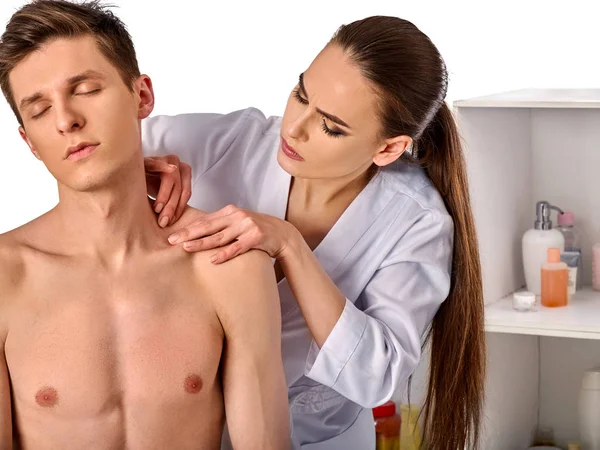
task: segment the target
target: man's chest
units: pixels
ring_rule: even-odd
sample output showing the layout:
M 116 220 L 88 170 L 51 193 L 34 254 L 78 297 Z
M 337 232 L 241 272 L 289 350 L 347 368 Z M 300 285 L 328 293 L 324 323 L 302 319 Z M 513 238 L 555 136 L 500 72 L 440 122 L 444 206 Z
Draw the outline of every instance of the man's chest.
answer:
M 173 282 L 163 283 L 143 276 L 113 281 L 81 273 L 78 277 L 56 274 L 52 283 L 33 280 L 22 292 L 11 313 L 5 350 L 15 403 L 30 408 L 48 408 L 63 411 L 67 414 L 99 414 L 123 404 L 158 405 L 184 401 L 214 390 L 218 382 L 218 369 L 222 350 L 223 332 L 208 299 L 203 299 L 183 278 L 173 277 Z

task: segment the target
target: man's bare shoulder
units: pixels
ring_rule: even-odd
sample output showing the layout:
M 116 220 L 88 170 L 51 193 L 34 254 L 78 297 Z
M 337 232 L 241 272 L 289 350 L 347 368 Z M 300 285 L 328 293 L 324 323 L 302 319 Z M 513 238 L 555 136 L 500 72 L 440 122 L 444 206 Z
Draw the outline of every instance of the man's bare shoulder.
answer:
M 23 264 L 23 252 L 27 245 L 26 241 L 23 240 L 23 233 L 18 229 L 0 235 L 0 293 L 3 292 L 3 287 L 8 287 L 8 282 L 14 279 L 13 275 L 18 272 Z
M 3 249 L 12 251 L 23 250 L 29 248 L 33 250 L 39 247 L 43 247 L 43 243 L 53 241 L 47 236 L 56 236 L 56 228 L 53 211 L 49 211 L 41 216 L 34 219 L 10 231 L 0 234 L 0 252 Z
M 210 262 L 210 258 L 217 250 L 210 250 L 208 251 L 201 251 L 193 254 L 193 263 L 197 276 L 203 279 L 208 278 L 220 283 L 227 282 L 227 284 L 242 281 L 248 281 L 258 277 L 270 279 L 275 283 L 274 267 L 269 256 L 265 252 L 258 250 L 251 250 L 245 253 L 235 257 L 230 260 L 220 264 L 215 264 Z
M 258 250 L 251 250 L 224 263 L 218 264 L 211 263 L 209 258 L 215 251 L 194 253 L 194 266 L 197 278 L 201 281 L 204 290 L 209 292 L 217 310 L 222 312 L 231 309 L 235 309 L 239 312 L 246 309 L 258 314 L 266 306 L 270 308 L 278 305 L 278 297 L 276 279 L 273 264 L 270 257 L 265 252 Z
M 16 230 L 0 235 L 0 341 L 5 337 L 7 329 L 6 317 L 8 316 L 8 307 L 16 297 L 17 289 L 24 281 L 26 270 L 23 255 L 25 245 L 21 237 L 21 233 Z
M 52 242 L 47 236 L 54 236 L 53 231 L 48 229 L 48 213 L 6 233 L 0 234 L 0 307 L 2 307 L 2 301 L 24 281 L 27 270 L 27 255 L 35 252 L 44 251 L 44 242 Z

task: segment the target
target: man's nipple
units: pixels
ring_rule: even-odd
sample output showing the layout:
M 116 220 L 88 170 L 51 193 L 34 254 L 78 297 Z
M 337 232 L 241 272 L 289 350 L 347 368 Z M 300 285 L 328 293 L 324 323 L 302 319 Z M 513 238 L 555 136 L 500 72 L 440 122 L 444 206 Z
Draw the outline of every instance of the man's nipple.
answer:
M 37 404 L 43 407 L 50 408 L 58 404 L 58 395 L 57 391 L 53 388 L 49 386 L 45 386 L 39 390 L 36 394 L 35 398 Z
M 199 375 L 195 374 L 191 374 L 187 376 L 184 382 L 184 387 L 186 392 L 193 394 L 200 392 L 203 386 L 203 383 Z

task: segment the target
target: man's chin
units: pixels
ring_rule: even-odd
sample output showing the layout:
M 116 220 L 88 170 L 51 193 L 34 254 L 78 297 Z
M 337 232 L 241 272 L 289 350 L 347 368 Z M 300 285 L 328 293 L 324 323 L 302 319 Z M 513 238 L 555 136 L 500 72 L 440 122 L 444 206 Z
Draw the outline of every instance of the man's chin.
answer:
M 81 174 L 76 174 L 79 175 L 59 182 L 64 188 L 70 191 L 80 193 L 88 193 L 104 191 L 118 186 L 118 177 L 114 174 L 110 173 L 106 174 L 100 174 L 96 172 L 95 173 Z

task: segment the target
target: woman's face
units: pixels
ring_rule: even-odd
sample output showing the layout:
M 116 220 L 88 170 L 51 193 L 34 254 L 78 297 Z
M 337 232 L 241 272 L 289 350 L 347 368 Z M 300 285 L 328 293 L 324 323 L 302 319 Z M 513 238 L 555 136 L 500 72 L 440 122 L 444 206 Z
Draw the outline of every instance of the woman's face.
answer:
M 298 84 L 289 97 L 282 123 L 281 132 L 282 139 L 277 157 L 281 167 L 293 176 L 314 179 L 353 179 L 365 172 L 374 163 L 383 166 L 395 161 L 411 141 L 407 135 L 384 140 L 380 135 L 381 127 L 378 114 L 376 92 L 338 46 L 328 45 L 300 77 Z

